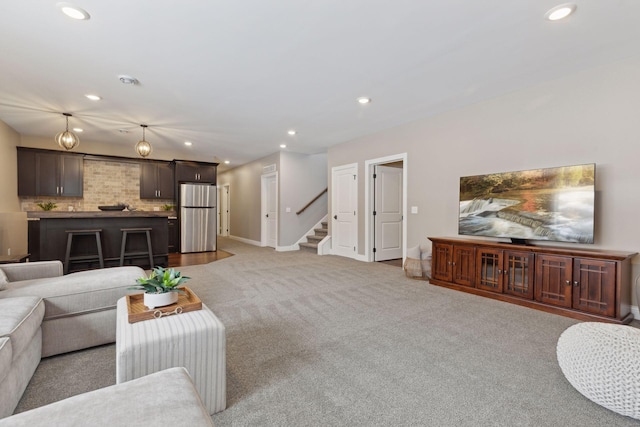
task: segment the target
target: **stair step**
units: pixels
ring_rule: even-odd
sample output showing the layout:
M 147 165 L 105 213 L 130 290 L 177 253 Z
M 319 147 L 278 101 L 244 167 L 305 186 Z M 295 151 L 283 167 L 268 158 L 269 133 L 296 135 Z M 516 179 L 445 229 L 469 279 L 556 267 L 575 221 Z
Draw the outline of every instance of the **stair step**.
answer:
M 314 231 L 317 236 L 325 236 L 328 234 L 328 230 L 326 229 L 319 228 L 315 228 Z
M 314 243 L 317 245 L 324 237 L 325 236 L 309 235 L 307 236 L 306 236 L 309 243 Z
M 317 243 L 303 242 L 299 244 L 300 247 L 317 249 L 318 246 Z
M 322 223 L 321 221 L 322 228 L 327 229 L 328 227 L 328 222 L 324 221 Z

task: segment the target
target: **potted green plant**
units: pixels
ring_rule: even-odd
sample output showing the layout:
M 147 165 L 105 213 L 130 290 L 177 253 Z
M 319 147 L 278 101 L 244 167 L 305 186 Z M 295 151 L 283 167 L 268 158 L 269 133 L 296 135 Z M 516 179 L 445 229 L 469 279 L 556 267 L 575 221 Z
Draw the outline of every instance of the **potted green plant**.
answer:
M 41 209 L 45 211 L 49 211 L 56 208 L 58 206 L 53 202 L 43 202 L 41 203 L 37 203 L 37 206 L 41 208 Z
M 177 288 L 190 278 L 186 276 L 182 276 L 180 272 L 176 271 L 172 268 L 166 269 L 162 267 L 157 267 L 150 273 L 149 277 L 144 277 L 136 279 L 137 285 L 128 289 L 140 290 L 144 290 L 144 304 L 147 308 L 151 309 L 176 303 L 178 300 L 178 294 L 186 292 Z

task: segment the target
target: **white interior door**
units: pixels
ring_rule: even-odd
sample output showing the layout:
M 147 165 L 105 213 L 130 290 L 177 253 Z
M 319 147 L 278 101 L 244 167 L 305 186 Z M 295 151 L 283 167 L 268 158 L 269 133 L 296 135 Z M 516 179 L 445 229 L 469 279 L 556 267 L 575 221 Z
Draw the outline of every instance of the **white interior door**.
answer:
M 332 227 L 331 231 L 332 237 L 332 250 L 335 255 L 345 256 L 355 259 L 357 252 L 357 164 L 352 164 L 332 169 Z
M 230 203 L 229 204 L 230 197 L 229 191 L 230 191 L 229 185 L 222 185 L 220 193 L 220 200 L 219 204 L 220 208 L 220 230 L 219 234 L 222 236 L 229 236 L 229 225 Z
M 403 185 L 402 181 L 403 173 L 402 168 L 377 165 L 375 169 L 374 188 L 374 207 L 375 247 L 374 257 L 375 261 L 381 261 L 402 258 L 403 243 L 402 238 L 403 212 L 403 204 L 402 195 Z
M 218 227 L 217 234 L 220 235 L 222 234 L 222 217 L 221 213 L 222 209 L 221 205 L 222 197 L 222 187 L 217 187 L 217 197 L 218 203 L 216 208 L 217 212 L 217 217 L 218 223 L 217 221 Z
M 278 202 L 277 197 L 277 174 L 263 175 L 263 210 L 264 214 L 263 223 L 262 243 L 266 246 L 276 248 L 277 246 L 277 224 L 278 220 L 277 211 Z

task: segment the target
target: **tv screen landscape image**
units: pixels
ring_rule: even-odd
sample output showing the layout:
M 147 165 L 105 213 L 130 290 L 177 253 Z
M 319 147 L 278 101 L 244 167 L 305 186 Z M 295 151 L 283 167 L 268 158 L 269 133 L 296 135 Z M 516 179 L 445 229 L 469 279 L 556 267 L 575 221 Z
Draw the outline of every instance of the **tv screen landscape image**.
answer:
M 595 164 L 580 165 L 460 177 L 459 235 L 511 238 L 515 243 L 527 240 L 542 240 L 579 243 L 594 243 L 595 177 Z

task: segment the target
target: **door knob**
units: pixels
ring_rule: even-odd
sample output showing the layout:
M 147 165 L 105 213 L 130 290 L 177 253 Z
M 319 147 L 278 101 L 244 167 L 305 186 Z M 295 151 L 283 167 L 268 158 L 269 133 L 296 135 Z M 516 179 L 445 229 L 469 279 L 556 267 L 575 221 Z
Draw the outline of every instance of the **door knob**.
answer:
M 337 215 L 334 215 L 334 219 L 337 220 Z
M 265 216 L 267 219 L 269 216 L 268 212 Z

